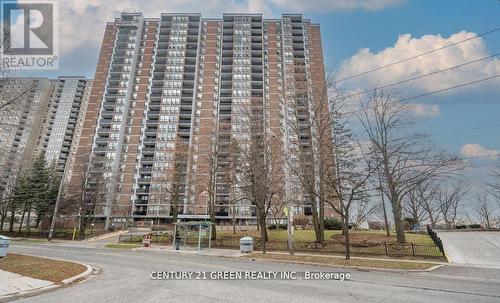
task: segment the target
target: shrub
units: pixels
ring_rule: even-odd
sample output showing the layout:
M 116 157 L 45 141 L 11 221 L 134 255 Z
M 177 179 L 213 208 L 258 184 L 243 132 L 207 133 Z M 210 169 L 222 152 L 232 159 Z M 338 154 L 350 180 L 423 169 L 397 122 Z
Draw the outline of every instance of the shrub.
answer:
M 332 217 L 328 218 L 324 218 L 324 226 L 325 230 L 341 230 L 342 228 L 342 224 L 340 220 L 336 218 Z
M 309 224 L 309 217 L 302 215 L 298 215 L 294 217 L 294 226 L 305 226 Z
M 459 229 L 466 229 L 467 227 L 467 225 L 456 225 L 456 227 L 454 228 Z
M 268 229 L 271 230 L 276 230 L 278 226 L 280 228 L 278 229 L 285 230 L 287 229 L 287 224 L 270 224 L 269 226 L 268 224 Z
M 481 228 L 481 225 L 479 224 L 471 224 L 467 226 L 472 229 L 477 229 Z
M 412 229 L 416 222 L 415 221 L 413 218 L 404 218 L 403 223 L 403 229 L 406 231 L 408 231 Z

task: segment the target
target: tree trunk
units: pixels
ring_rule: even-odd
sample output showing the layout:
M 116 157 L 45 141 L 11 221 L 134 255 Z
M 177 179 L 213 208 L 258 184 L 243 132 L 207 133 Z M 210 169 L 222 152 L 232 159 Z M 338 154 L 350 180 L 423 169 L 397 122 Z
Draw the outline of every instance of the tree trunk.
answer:
M 311 203 L 312 217 L 312 224 L 314 229 L 316 242 L 322 243 L 321 242 L 321 234 L 319 221 L 319 217 L 316 201 L 313 201 L 312 205 Z M 311 195 L 311 196 L 315 197 L 312 195 Z
M 390 230 L 387 213 L 385 202 L 384 193 L 382 188 L 382 184 L 381 179 L 380 172 L 378 172 L 379 186 L 381 200 L 383 211 L 385 227 L 387 236 L 390 237 Z
M 348 213 L 343 216 L 343 229 L 345 245 L 345 256 L 346 260 L 350 260 L 350 247 L 349 230 L 349 226 Z
M 402 212 L 401 202 L 397 193 L 394 187 L 393 179 L 388 179 L 388 188 L 390 191 L 390 201 L 392 208 L 396 233 L 397 242 L 401 244 L 406 243 L 405 235 L 403 227 L 403 223 Z M 385 165 L 384 175 L 390 178 L 389 168 L 386 162 Z
M 4 225 L 7 214 L 8 213 L 3 213 L 0 218 L 0 231 L 3 231 L 4 229 Z
M 233 232 L 233 234 L 236 234 L 236 219 L 235 214 L 236 208 L 235 210 L 234 202 L 233 204 L 232 220 Z
M 40 231 L 41 216 L 37 215 L 36 222 L 35 220 L 35 225 L 36 229 Z
M 324 229 L 324 207 L 325 205 L 324 200 L 321 199 L 319 205 L 320 203 L 319 216 L 319 225 L 320 241 L 322 244 L 325 240 Z
M 172 208 L 172 220 L 174 224 L 177 222 L 178 218 L 178 204 L 179 203 L 175 202 Z
M 211 239 L 212 241 L 216 240 L 217 237 L 216 232 L 216 215 L 215 210 L 214 201 L 210 201 L 210 220 L 212 224 L 211 230 L 212 229 Z
M 266 252 L 266 244 L 268 240 L 266 224 L 265 220 L 266 219 L 261 217 L 259 220 L 260 224 L 260 228 L 262 244 L 262 253 L 265 254 Z
M 432 216 L 432 211 L 428 211 L 429 215 L 429 218 L 431 222 L 431 228 L 434 229 L 435 229 L 436 225 L 436 224 L 433 214 Z
M 27 232 L 29 236 L 30 234 L 30 230 L 31 232 L 30 227 L 31 211 L 31 206 L 28 211 L 26 226 L 27 224 Z
M 19 226 L 19 227 L 18 231 L 21 232 L 22 232 L 22 227 L 24 222 L 24 218 L 26 213 L 26 206 L 23 210 L 20 223 Z
M 394 222 L 396 233 L 397 242 L 401 244 L 406 243 L 405 235 L 403 227 L 402 216 L 401 206 L 399 201 L 395 201 L 397 202 L 391 203 L 394 216 Z
M 13 232 L 15 217 L 15 210 L 11 210 L 11 214 L 9 224 L 9 232 Z

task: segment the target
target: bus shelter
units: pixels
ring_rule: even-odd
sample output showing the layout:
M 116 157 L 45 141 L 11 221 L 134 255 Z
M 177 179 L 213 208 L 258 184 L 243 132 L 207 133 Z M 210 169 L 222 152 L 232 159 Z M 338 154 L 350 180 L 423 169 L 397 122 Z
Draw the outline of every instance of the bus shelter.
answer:
M 189 222 L 178 222 L 174 224 L 174 234 L 173 248 L 177 250 L 184 249 L 197 248 L 199 251 L 203 248 L 211 248 L 212 224 L 211 222 L 201 221 L 193 221 Z

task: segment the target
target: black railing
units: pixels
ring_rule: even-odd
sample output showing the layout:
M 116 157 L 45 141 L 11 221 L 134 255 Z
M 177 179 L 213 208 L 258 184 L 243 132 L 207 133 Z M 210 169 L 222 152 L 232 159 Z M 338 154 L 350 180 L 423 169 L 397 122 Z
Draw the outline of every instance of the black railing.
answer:
M 432 229 L 428 224 L 427 226 L 427 232 L 435 244 L 439 249 L 444 258 L 445 256 L 444 248 L 442 242 L 442 241 Z
M 410 257 L 441 258 L 442 253 L 439 248 L 434 244 L 420 243 L 410 243 L 400 244 L 392 242 L 384 242 L 380 243 L 375 243 L 368 245 L 364 243 L 362 245 L 355 243 L 350 245 L 350 250 L 353 255 L 364 256 L 377 256 Z M 305 252 L 331 254 L 345 254 L 345 245 L 339 241 L 327 241 L 320 243 L 313 241 L 294 241 L 294 247 L 296 252 Z M 212 247 L 216 248 L 239 249 L 239 239 L 227 239 L 219 238 L 212 242 Z M 266 249 L 272 251 L 288 251 L 288 244 L 287 240 L 271 240 L 266 243 Z M 262 250 L 262 242 L 259 238 L 254 241 L 254 250 Z

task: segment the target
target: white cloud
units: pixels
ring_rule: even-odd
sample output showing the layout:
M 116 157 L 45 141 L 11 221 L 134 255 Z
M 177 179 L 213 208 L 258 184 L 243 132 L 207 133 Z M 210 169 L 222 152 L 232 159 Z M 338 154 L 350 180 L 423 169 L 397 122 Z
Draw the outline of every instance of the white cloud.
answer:
M 294 10 L 304 12 L 325 12 L 337 10 L 350 10 L 354 9 L 377 10 L 397 5 L 403 2 L 403 0 L 311 0 L 307 1 L 299 0 L 270 0 L 271 3 L 278 6 L 282 9 Z
M 241 1 L 237 0 L 206 0 L 200 3 L 200 0 L 150 0 L 146 1 L 136 0 L 90 0 L 86 1 L 76 0 L 59 1 L 61 55 L 70 56 L 71 52 L 81 47 L 92 48 L 99 48 L 106 23 L 112 21 L 119 16 L 121 12 L 142 12 L 145 17 L 150 17 L 159 18 L 161 13 L 176 12 L 199 12 L 208 17 L 221 16 L 222 12 L 262 12 L 267 15 L 272 15 L 270 8 L 266 5 L 264 0 Z
M 478 144 L 465 144 L 461 149 L 461 154 L 465 157 L 479 157 L 483 158 L 496 160 L 497 159 L 500 152 L 499 150 L 491 150 L 484 147 Z
M 140 0 L 65 0 L 59 2 L 60 20 L 60 33 L 61 55 L 66 56 L 72 56 L 71 52 L 81 47 L 90 48 L 99 48 L 106 22 L 112 21 L 124 11 L 131 12 L 142 12 L 145 17 L 159 17 L 161 12 L 199 12 L 206 17 L 220 17 L 223 12 L 234 12 L 263 13 L 266 18 L 280 17 L 281 12 L 322 12 L 336 10 L 356 9 L 375 10 L 394 5 L 405 0 L 313 0 L 305 1 L 293 0 L 289 1 L 281 0 L 207 0 L 203 1 L 195 0 L 150 0 L 146 1 Z M 273 14 L 273 9 L 280 12 Z
M 408 104 L 410 112 L 416 117 L 423 118 L 434 118 L 440 116 L 440 109 L 439 105 L 435 105 L 419 104 L 414 103 L 412 104 Z
M 467 62 L 490 56 L 485 42 L 482 38 L 478 38 L 438 51 L 365 75 L 343 82 L 346 87 L 353 90 L 371 88 L 389 84 L 444 69 Z M 440 35 L 425 35 L 419 38 L 413 37 L 409 34 L 400 35 L 395 44 L 376 53 L 367 48 L 361 49 L 353 56 L 345 61 L 340 68 L 338 78 L 341 79 L 414 56 L 445 45 L 476 36 L 476 33 L 461 31 L 447 38 Z M 405 96 L 417 92 L 429 92 L 496 75 L 500 73 L 500 59 L 493 58 L 448 71 L 392 87 L 397 90 L 404 88 Z M 500 87 L 500 77 L 474 86 L 474 88 L 487 86 L 494 89 Z

